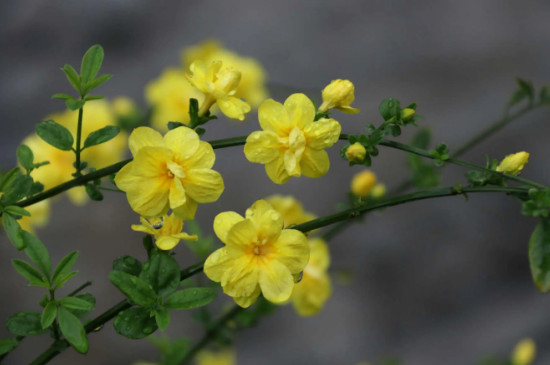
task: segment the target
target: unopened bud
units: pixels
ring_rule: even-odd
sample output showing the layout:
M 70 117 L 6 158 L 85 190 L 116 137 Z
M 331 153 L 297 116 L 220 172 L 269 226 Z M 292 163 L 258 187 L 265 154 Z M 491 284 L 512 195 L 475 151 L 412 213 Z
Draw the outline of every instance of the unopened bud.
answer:
M 415 114 L 415 110 L 411 108 L 404 108 L 406 109 L 402 109 L 401 114 L 402 112 L 402 118 L 404 121 L 408 121 L 412 119 Z
M 370 194 L 373 198 L 377 199 L 383 197 L 386 193 L 386 187 L 384 184 L 380 183 L 377 183 L 372 189 Z
M 519 342 L 514 349 L 512 355 L 512 365 L 528 365 L 532 363 L 536 355 L 536 345 L 534 341 L 530 338 L 526 338 Z
M 355 142 L 355 143 L 348 147 L 348 148 L 345 153 L 347 159 L 351 162 L 355 163 L 359 163 L 363 162 L 366 156 L 366 150 L 364 146 L 358 142 Z
M 497 167 L 495 171 L 516 175 L 520 173 L 525 165 L 528 161 L 529 157 L 529 153 L 524 151 L 506 156 L 500 163 Z
M 368 196 L 371 192 L 373 188 L 376 184 L 377 179 L 375 174 L 369 170 L 364 171 L 359 173 L 355 175 L 352 179 L 351 186 L 351 190 L 353 194 L 359 197 L 363 198 Z
M 349 105 L 354 101 L 354 86 L 352 82 L 348 80 L 336 79 L 323 89 L 322 94 L 323 103 L 319 109 L 320 112 L 325 112 L 331 109 L 335 108 L 347 113 L 358 113 L 360 109 L 353 108 Z

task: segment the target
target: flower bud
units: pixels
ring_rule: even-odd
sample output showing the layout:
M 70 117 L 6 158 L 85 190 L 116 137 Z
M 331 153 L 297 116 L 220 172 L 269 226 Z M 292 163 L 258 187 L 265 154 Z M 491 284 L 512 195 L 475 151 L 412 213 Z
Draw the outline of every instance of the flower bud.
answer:
M 345 153 L 346 157 L 350 162 L 355 163 L 359 163 L 363 162 L 366 156 L 366 150 L 364 146 L 358 142 L 355 142 L 355 143 L 348 147 L 348 148 Z
M 372 189 L 370 194 L 373 198 L 377 199 L 383 197 L 386 193 L 386 187 L 384 184 L 380 183 L 377 183 Z
M 519 342 L 514 349 L 512 355 L 512 363 L 515 365 L 528 365 L 532 363 L 536 355 L 536 346 L 534 341 L 530 338 L 526 338 Z
M 510 174 L 515 175 L 519 174 L 522 170 L 525 164 L 528 162 L 529 154 L 528 152 L 523 151 L 517 153 L 506 156 L 500 163 L 497 167 L 496 171 Z
M 364 198 L 368 196 L 371 192 L 377 181 L 376 176 L 373 172 L 369 170 L 364 171 L 359 173 L 355 175 L 352 179 L 351 186 L 351 190 L 354 195 Z
M 347 113 L 359 113 L 358 109 L 350 107 L 350 105 L 354 100 L 354 86 L 352 82 L 348 80 L 336 79 L 323 89 L 322 94 L 323 103 L 319 109 L 320 112 L 325 112 L 331 109 L 335 108 Z
M 412 119 L 412 118 L 415 114 L 415 110 L 411 108 L 404 108 L 406 109 L 402 109 L 401 114 L 402 112 L 402 117 L 403 121 L 408 121 Z

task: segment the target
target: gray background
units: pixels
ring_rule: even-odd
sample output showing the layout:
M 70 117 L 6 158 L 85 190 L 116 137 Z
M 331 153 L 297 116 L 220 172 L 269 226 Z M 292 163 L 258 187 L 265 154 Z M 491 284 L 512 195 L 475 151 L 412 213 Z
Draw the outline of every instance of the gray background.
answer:
M 366 122 L 380 122 L 376 106 L 386 96 L 398 97 L 403 103 L 418 102 L 423 125 L 431 126 L 437 142 L 444 142 L 453 148 L 500 116 L 503 105 L 514 90 L 514 76 L 534 80 L 538 86 L 549 82 L 549 3 L 540 1 L 302 1 L 39 1 L 4 0 L 0 6 L 0 166 L 14 166 L 16 146 L 46 114 L 60 109 L 60 102 L 50 100 L 51 94 L 70 90 L 59 68 L 67 62 L 77 66 L 84 51 L 95 42 L 105 47 L 104 71 L 116 76 L 100 90 L 109 97 L 125 94 L 143 103 L 143 87 L 167 66 L 178 64 L 180 49 L 209 37 L 219 38 L 229 49 L 257 58 L 268 71 L 273 98 L 281 101 L 292 92 L 303 91 L 319 99 L 321 89 L 333 78 L 350 78 L 356 85 L 356 106 L 362 109 L 360 116 L 333 115 L 341 121 L 345 132 L 360 132 Z M 255 328 L 242 333 L 236 344 L 240 364 L 353 364 L 395 353 L 407 364 L 471 364 L 487 353 L 507 354 L 520 338 L 533 335 L 539 347 L 538 365 L 550 363 L 549 339 L 550 299 L 539 294 L 531 282 L 527 258 L 528 237 L 537 222 L 520 215 L 518 202 L 504 196 L 474 195 L 467 202 L 460 197 L 414 203 L 370 215 L 362 225 L 354 225 L 331 242 L 332 268 L 351 270 L 354 278 L 348 285 L 334 279 L 334 294 L 322 313 L 314 318 L 301 319 L 287 306 Z M 79 249 L 78 276 L 66 290 L 92 278 L 91 292 L 98 297 L 96 315 L 122 298 L 107 278 L 113 258 L 127 253 L 143 257 L 139 234 L 131 231 L 128 225 L 138 222 L 122 195 L 108 194 L 107 201 L 74 208 L 65 198 L 55 203 L 51 224 L 38 233 L 51 250 L 54 262 L 73 249 Z M 223 174 L 227 189 L 218 202 L 200 207 L 196 218 L 209 232 L 214 214 L 227 209 L 242 212 L 255 200 L 273 193 L 295 194 L 311 212 L 321 215 L 335 211 L 337 202 L 343 201 L 351 176 L 360 169 L 338 159 L 337 146 L 331 150 L 332 169 L 324 179 L 295 179 L 281 187 L 270 183 L 261 166 L 247 163 L 240 147 L 218 153 L 215 168 Z M 545 183 L 550 177 L 547 168 L 548 110 L 539 110 L 521 119 L 464 156 L 466 160 L 482 164 L 486 153 L 497 158 L 522 149 L 532 153 L 523 176 Z M 146 341 L 135 342 L 116 335 L 110 322 L 100 334 L 90 335 L 90 353 L 84 357 L 69 349 L 51 363 L 55 364 L 128 364 L 135 360 L 155 360 L 154 347 Z M 29 288 L 10 266 L 10 259 L 18 255 L 3 234 L 0 238 L 1 319 L 19 310 L 36 310 L 41 289 Z M 389 187 L 398 185 L 407 175 L 405 154 L 383 148 L 372 168 Z M 208 125 L 207 139 L 241 135 L 259 128 L 254 114 L 241 126 L 224 120 Z M 50 343 L 46 337 L 27 339 L 4 363 L 25 364 Z M 201 331 L 186 312 L 175 317 L 168 333 L 197 337 Z M 444 173 L 446 183 L 464 182 L 462 168 L 448 167 Z M 182 243 L 176 252 L 185 264 L 194 261 Z M 407 132 L 400 139 L 406 142 L 412 133 Z M 0 338 L 9 334 L 1 327 Z

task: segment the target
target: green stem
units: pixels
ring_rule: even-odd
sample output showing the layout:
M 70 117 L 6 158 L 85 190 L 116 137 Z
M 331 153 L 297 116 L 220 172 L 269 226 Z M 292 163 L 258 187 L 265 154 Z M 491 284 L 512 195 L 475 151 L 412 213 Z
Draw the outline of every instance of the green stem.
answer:
M 195 346 L 194 345 L 186 355 L 182 361 L 182 365 L 189 364 L 191 360 L 195 357 L 197 353 L 201 351 L 211 340 L 215 339 L 219 331 L 225 327 L 227 323 L 240 313 L 244 309 L 236 305 L 218 320 L 212 326 Z
M 60 334 L 59 329 L 57 322 L 57 320 L 54 320 L 52 324 L 52 327 L 54 338 L 57 342 L 60 338 Z M 50 297 L 50 301 L 53 302 L 55 301 L 55 291 L 54 289 L 50 289 L 49 291 Z
M 76 151 L 75 150 L 76 157 L 76 161 L 75 165 L 76 170 L 75 177 L 80 177 L 81 175 L 81 139 L 82 129 L 83 109 L 83 105 L 79 110 L 78 117 L 77 132 Z
M 77 295 L 80 292 L 87 287 L 92 285 L 92 283 L 91 281 L 87 281 L 77 288 L 68 294 L 69 297 Z

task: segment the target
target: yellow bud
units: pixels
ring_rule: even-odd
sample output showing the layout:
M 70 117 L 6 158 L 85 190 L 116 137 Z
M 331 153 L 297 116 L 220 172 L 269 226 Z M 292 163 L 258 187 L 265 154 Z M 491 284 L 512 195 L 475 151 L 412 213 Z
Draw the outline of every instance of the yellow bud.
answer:
M 354 86 L 352 82 L 348 80 L 336 79 L 323 89 L 322 94 L 323 103 L 319 109 L 320 112 L 325 112 L 331 109 L 335 108 L 348 113 L 358 113 L 360 110 L 350 107 L 350 105 L 354 100 Z
M 351 190 L 354 195 L 358 196 L 363 198 L 368 196 L 371 192 L 376 183 L 377 179 L 375 174 L 369 170 L 364 171 L 359 173 L 355 175 L 352 179 L 351 186 Z
M 372 188 L 371 193 L 370 195 L 374 198 L 379 198 L 383 197 L 386 193 L 386 187 L 384 184 L 380 183 L 378 183 Z
M 406 108 L 402 110 L 402 118 L 404 121 L 408 121 L 412 119 L 412 118 L 415 114 L 415 110 L 411 108 Z
M 524 166 L 528 161 L 529 157 L 529 153 L 524 151 L 506 156 L 497 167 L 496 171 L 510 174 L 515 175 L 519 174 L 522 170 Z
M 520 341 L 515 347 L 512 354 L 512 361 L 513 365 L 528 365 L 532 363 L 536 355 L 536 344 L 531 338 L 527 338 Z
M 360 163 L 364 161 L 366 155 L 366 151 L 363 145 L 358 142 L 355 142 L 355 143 L 348 147 L 348 148 L 345 153 L 347 159 L 351 162 Z

